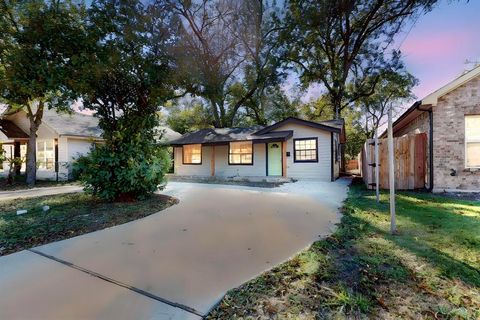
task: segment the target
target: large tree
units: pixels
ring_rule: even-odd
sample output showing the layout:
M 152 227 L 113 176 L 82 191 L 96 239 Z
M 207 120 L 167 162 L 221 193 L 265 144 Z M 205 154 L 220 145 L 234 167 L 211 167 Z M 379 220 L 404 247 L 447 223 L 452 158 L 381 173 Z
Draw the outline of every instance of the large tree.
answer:
M 251 109 L 255 121 L 259 123 L 266 122 L 263 110 L 260 110 L 258 101 L 269 86 L 277 84 L 281 78 L 279 71 L 279 50 L 278 36 L 281 29 L 278 19 L 278 8 L 275 3 L 267 0 L 234 0 L 196 1 L 170 0 L 173 9 L 181 18 L 183 25 L 177 53 L 184 77 L 185 88 L 195 96 L 202 97 L 209 105 L 215 128 L 235 125 L 240 109 Z
M 96 147 L 88 157 L 82 159 L 77 166 L 87 190 L 109 200 L 127 200 L 143 197 L 155 191 L 162 182 L 169 166 L 167 153 L 157 143 L 158 112 L 163 103 L 173 95 L 172 71 L 175 67 L 170 51 L 175 41 L 177 23 L 163 1 L 119 0 L 100 0 L 92 3 L 88 13 L 89 20 L 88 24 L 90 49 L 85 52 L 89 59 L 88 63 L 84 65 L 74 89 L 82 93 L 83 103 L 86 108 L 93 110 L 98 118 L 105 143 Z
M 27 183 L 31 185 L 35 183 L 36 177 L 36 133 L 42 122 L 44 108 L 68 108 L 74 96 L 67 88 L 66 84 L 74 78 L 75 71 L 81 58 L 79 53 L 83 51 L 79 46 L 83 41 L 84 34 L 83 25 L 83 7 L 76 5 L 69 1 L 55 1 L 33 0 L 26 1 L 12 0 L 0 0 L 0 99 L 10 107 L 10 111 L 25 110 L 30 125 L 26 164 Z
M 283 34 L 283 42 L 291 48 L 287 59 L 298 68 L 302 81 L 307 84 L 318 83 L 323 86 L 336 117 L 340 117 L 341 111 L 359 99 L 372 94 L 379 79 L 379 75 L 382 70 L 395 69 L 400 64 L 398 51 L 392 50 L 392 44 L 396 36 L 409 19 L 415 15 L 430 10 L 437 0 L 341 0 L 337 1 L 325 0 L 289 0 L 288 5 L 288 12 L 286 22 L 287 28 Z
M 412 90 L 414 86 L 418 84 L 418 80 L 403 68 L 396 70 L 389 70 L 380 72 L 375 89 L 372 95 L 360 98 L 355 102 L 362 112 L 362 120 L 364 128 L 368 138 L 373 138 L 377 129 L 385 124 L 385 118 L 390 107 L 394 112 L 400 109 L 401 106 L 415 98 Z

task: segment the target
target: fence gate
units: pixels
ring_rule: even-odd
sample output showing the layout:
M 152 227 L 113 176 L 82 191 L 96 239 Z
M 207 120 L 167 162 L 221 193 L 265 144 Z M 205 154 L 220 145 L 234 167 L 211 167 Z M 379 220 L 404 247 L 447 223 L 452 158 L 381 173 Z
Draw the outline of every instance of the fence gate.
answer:
M 426 179 L 427 145 L 427 137 L 426 133 L 421 133 L 410 135 L 394 138 L 395 176 L 395 188 L 401 190 L 410 190 L 424 188 Z M 375 164 L 374 147 L 374 139 L 368 139 L 364 145 L 361 154 L 361 173 L 364 181 L 369 189 L 375 189 L 375 167 L 379 165 L 380 173 L 379 185 L 381 189 L 389 189 L 389 185 L 388 172 L 389 172 L 387 139 L 379 139 L 379 163 Z

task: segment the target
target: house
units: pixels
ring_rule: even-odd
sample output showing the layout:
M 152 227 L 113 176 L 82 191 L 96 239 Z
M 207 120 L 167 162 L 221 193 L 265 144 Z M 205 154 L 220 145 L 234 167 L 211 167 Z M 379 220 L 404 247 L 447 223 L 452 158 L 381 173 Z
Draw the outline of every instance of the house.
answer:
M 480 191 L 480 66 L 477 66 L 414 104 L 401 115 L 393 124 L 393 133 L 395 137 L 416 133 L 426 133 L 428 137 L 427 167 L 426 184 L 429 190 L 436 192 L 451 191 Z M 386 137 L 386 132 L 381 136 Z
M 68 180 L 72 175 L 72 161 L 80 156 L 88 153 L 93 144 L 102 142 L 102 131 L 99 127 L 97 117 L 77 112 L 70 113 L 58 113 L 53 110 L 44 110 L 42 122 L 37 132 L 36 154 L 37 170 L 37 180 Z M 25 158 L 27 147 L 29 127 L 29 121 L 24 110 L 13 113 L 6 111 L 0 119 L 0 144 L 7 157 L 18 157 Z M 162 138 L 164 142 L 173 139 L 180 138 L 180 134 L 166 127 L 159 127 L 163 132 Z M 0 163 L 0 176 L 7 176 L 9 169 L 8 162 Z M 20 172 L 25 172 L 25 163 L 23 163 Z
M 343 159 L 343 146 L 345 139 L 344 120 L 336 120 L 317 122 L 308 121 L 291 117 L 266 127 L 255 126 L 244 128 L 203 129 L 195 132 L 185 134 L 181 138 L 171 141 L 170 145 L 174 147 L 174 176 L 231 178 L 238 177 L 253 178 L 280 177 L 298 179 L 319 179 L 327 181 L 332 181 L 339 177 Z

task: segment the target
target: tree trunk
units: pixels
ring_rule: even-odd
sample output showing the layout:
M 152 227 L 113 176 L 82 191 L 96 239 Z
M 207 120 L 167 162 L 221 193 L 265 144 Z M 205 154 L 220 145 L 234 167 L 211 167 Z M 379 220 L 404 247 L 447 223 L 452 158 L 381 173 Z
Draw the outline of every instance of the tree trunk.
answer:
M 26 183 L 31 186 L 35 185 L 36 179 L 36 134 L 40 125 L 42 121 L 43 115 L 44 105 L 43 101 L 39 101 L 34 115 L 31 104 L 27 106 L 27 116 L 30 122 L 29 138 L 27 146 L 26 165 Z
M 29 138 L 27 146 L 26 163 L 26 183 L 29 185 L 34 185 L 36 181 L 36 133 L 38 129 L 33 120 L 34 119 L 30 119 L 30 125 Z

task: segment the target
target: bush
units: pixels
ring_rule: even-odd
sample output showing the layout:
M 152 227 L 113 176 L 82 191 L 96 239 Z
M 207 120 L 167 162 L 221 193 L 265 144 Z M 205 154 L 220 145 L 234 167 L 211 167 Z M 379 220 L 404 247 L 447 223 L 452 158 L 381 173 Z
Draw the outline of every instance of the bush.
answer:
M 152 136 L 141 131 L 133 134 L 118 134 L 112 139 L 108 139 L 104 144 L 96 145 L 88 155 L 78 158 L 73 167 L 74 174 L 84 185 L 85 191 L 110 201 L 131 201 L 145 198 L 157 190 L 165 181 L 165 176 L 170 166 L 170 159 L 167 149 L 158 145 Z

